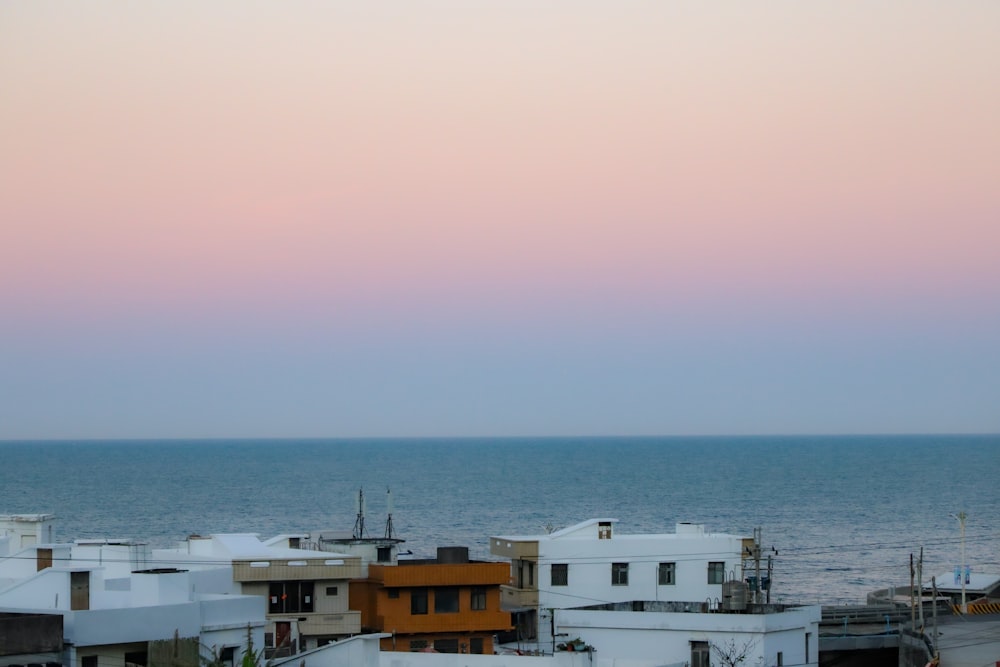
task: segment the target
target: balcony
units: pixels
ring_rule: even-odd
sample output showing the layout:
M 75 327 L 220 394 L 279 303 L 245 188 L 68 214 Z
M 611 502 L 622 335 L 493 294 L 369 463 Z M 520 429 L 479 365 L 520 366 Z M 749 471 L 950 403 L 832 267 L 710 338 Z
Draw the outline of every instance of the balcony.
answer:
M 361 614 L 357 611 L 345 611 L 343 612 L 319 612 L 279 614 L 268 614 L 268 622 L 274 623 L 284 621 L 297 622 L 298 632 L 304 636 L 347 635 L 359 634 L 361 630 Z
M 518 588 L 513 585 L 501 585 L 501 608 L 505 610 L 515 610 L 525 608 L 536 608 L 538 605 L 538 592 L 537 588 Z

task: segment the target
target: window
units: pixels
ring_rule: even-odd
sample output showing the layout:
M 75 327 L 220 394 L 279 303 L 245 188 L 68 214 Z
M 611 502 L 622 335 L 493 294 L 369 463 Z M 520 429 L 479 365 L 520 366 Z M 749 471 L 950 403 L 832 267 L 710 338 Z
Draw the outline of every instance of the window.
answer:
M 474 587 L 471 589 L 470 604 L 470 610 L 486 610 L 487 595 L 487 591 L 485 587 Z
M 725 562 L 708 562 L 708 576 L 707 580 L 708 584 L 721 584 L 724 582 L 725 570 Z
M 612 529 L 611 522 L 599 522 L 598 531 L 598 539 L 611 539 Z
M 552 564 L 551 569 L 551 586 L 568 586 L 568 564 Z
M 338 595 L 338 586 L 327 586 L 326 589 L 326 595 L 330 597 L 334 597 Z
M 470 640 L 470 654 L 483 654 L 484 646 L 484 642 L 482 637 L 471 637 Z
M 664 562 L 659 564 L 658 571 L 658 585 L 675 585 L 676 581 L 675 576 L 676 564 L 673 562 Z
M 454 639 L 436 639 L 434 642 L 434 649 L 439 653 L 458 653 L 458 638 Z
M 427 648 L 427 641 L 425 640 L 414 639 L 409 641 L 409 648 L 410 652 L 417 652 Z
M 690 667 L 709 667 L 710 663 L 710 656 L 709 645 L 707 641 L 691 641 L 691 654 Z
M 612 585 L 628 585 L 628 563 L 612 563 L 611 580 Z
M 377 562 L 382 563 L 391 562 L 392 547 L 377 547 Z
M 810 660 L 810 643 L 811 633 L 805 633 L 805 661 L 807 664 Z
M 434 591 L 434 614 L 453 613 L 459 612 L 459 592 L 457 588 L 439 588 Z
M 778 651 L 780 652 L 777 652 L 776 665 L 778 667 L 783 667 L 783 652 Z
M 98 655 L 93 655 L 91 656 L 82 656 L 81 661 L 82 667 L 98 667 Z
M 411 590 L 411 615 L 423 615 L 428 613 L 428 594 L 426 588 L 419 588 Z
M 390 599 L 399 599 L 399 589 L 395 588 L 387 589 L 387 597 Z
M 289 581 L 287 582 L 272 582 L 269 587 L 269 602 L 268 609 L 269 613 L 285 613 L 312 612 L 314 608 L 314 582 L 298 581 Z
M 146 651 L 140 651 L 138 652 L 125 652 L 124 656 L 124 660 L 126 667 L 130 666 L 139 667 L 146 667 L 148 660 Z

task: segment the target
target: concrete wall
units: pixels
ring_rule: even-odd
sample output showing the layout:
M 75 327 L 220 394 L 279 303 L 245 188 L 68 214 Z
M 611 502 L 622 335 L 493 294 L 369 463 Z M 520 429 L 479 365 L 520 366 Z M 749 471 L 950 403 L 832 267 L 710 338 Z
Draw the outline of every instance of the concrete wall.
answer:
M 63 646 L 63 617 L 58 614 L 16 614 L 0 613 L 0 656 L 61 651 Z

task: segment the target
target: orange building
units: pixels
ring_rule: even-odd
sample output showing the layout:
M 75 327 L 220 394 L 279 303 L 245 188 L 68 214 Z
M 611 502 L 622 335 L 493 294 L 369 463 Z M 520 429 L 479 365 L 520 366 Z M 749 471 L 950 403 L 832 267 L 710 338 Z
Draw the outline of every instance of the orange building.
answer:
M 381 649 L 385 651 L 412 651 L 433 650 L 444 653 L 493 654 L 493 635 L 511 630 L 511 615 L 500 610 L 500 585 L 509 583 L 510 565 L 505 562 L 468 561 L 468 548 L 462 547 L 438 548 L 438 558 L 425 560 L 400 560 L 397 565 L 369 564 L 368 579 L 352 580 L 349 590 L 350 609 L 361 611 L 362 631 L 391 633 L 393 637 L 381 639 Z

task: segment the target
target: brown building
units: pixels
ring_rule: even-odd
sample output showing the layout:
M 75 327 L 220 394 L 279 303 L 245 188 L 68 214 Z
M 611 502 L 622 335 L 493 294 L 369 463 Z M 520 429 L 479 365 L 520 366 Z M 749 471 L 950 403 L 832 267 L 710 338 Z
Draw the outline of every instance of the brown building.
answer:
M 446 547 L 438 549 L 438 559 L 400 560 L 396 566 L 369 564 L 368 578 L 350 582 L 349 600 L 350 608 L 361 612 L 362 631 L 391 633 L 393 637 L 381 639 L 381 649 L 388 651 L 412 651 L 433 650 L 444 653 L 493 654 L 493 635 L 511 630 L 510 614 L 500 610 L 500 585 L 509 583 L 510 567 L 506 562 L 469 561 L 467 547 Z

